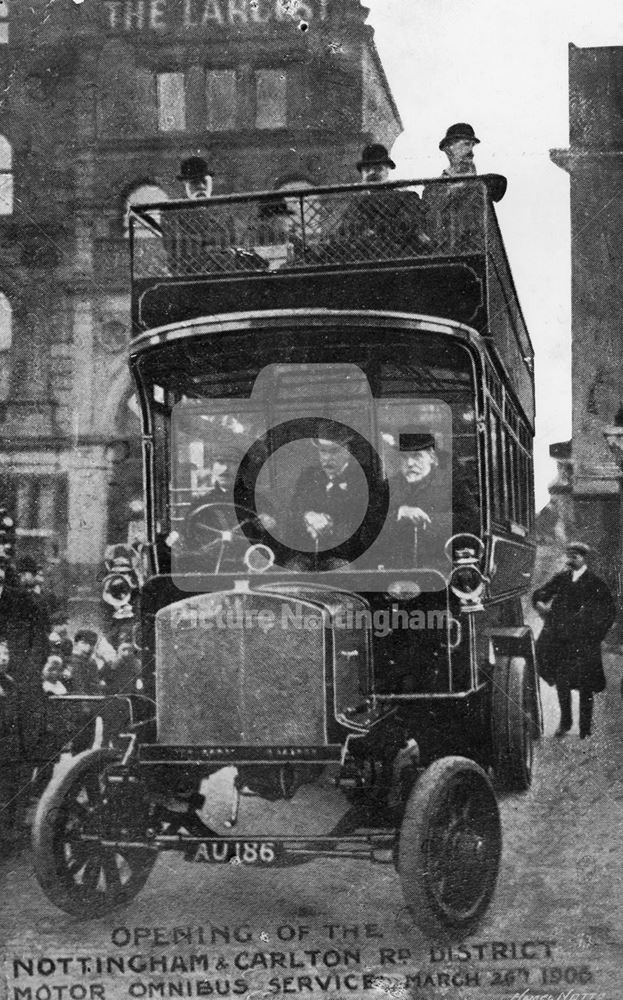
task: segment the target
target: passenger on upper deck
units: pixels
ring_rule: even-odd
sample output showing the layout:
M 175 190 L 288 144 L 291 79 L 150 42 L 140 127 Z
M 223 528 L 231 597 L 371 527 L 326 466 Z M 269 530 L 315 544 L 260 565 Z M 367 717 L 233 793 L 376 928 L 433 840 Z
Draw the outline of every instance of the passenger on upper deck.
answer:
M 192 200 L 210 198 L 212 194 L 213 180 L 212 170 L 205 159 L 196 155 L 183 160 L 180 165 L 180 173 L 176 178 L 184 184 L 186 198 Z
M 277 270 L 289 263 L 292 250 L 292 218 L 295 214 L 283 196 L 279 195 L 270 200 L 261 202 L 258 210 L 257 243 L 254 248 L 254 254 L 257 260 L 249 262 L 251 267 L 255 266 L 259 269 Z
M 383 190 L 344 195 L 346 204 L 333 232 L 327 232 L 318 252 L 322 262 L 340 262 L 352 260 L 390 260 L 398 257 L 420 255 L 429 242 L 425 231 L 421 201 L 416 191 L 402 189 Z M 389 171 L 396 168 L 384 144 L 374 143 L 364 147 L 357 165 L 362 184 L 379 184 L 389 180 Z
M 162 223 L 169 270 L 172 277 L 235 270 L 234 229 L 229 209 L 218 208 L 213 210 L 178 209 L 174 212 L 164 212 Z M 212 196 L 214 170 L 203 157 L 194 156 L 182 160 L 177 178 L 184 184 L 186 198 L 191 202 L 206 201 Z
M 427 217 L 427 225 L 435 247 L 442 253 L 481 253 L 484 246 L 485 206 L 484 189 L 480 184 L 456 184 L 449 185 L 428 185 L 423 192 L 423 202 Z M 460 122 L 449 126 L 438 147 L 448 158 L 448 165 L 442 172 L 442 177 L 453 179 L 473 177 L 478 175 L 474 159 L 474 147 L 480 143 L 471 124 Z M 494 201 L 500 200 L 505 193 L 506 185 L 505 179 L 498 175 L 488 175 L 484 182 L 489 195 Z

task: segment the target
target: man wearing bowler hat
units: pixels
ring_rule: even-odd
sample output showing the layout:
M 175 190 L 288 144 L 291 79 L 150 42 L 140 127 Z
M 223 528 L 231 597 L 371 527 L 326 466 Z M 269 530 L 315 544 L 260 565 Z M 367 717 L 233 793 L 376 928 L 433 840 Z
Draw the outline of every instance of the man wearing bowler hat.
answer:
M 362 183 L 381 183 L 389 180 L 389 171 L 395 169 L 396 165 L 389 155 L 385 146 L 379 143 L 374 143 L 365 146 L 356 167 L 360 174 Z
M 349 195 L 349 202 L 327 248 L 327 256 L 345 260 L 352 259 L 387 258 L 420 255 L 428 242 L 424 229 L 421 201 L 417 192 L 403 189 L 369 189 L 365 194 Z M 395 164 L 382 143 L 373 143 L 365 146 L 356 165 L 363 185 L 383 184 L 389 180 L 390 171 L 395 169 Z
M 189 208 L 180 208 L 170 212 L 162 213 L 162 226 L 171 276 L 179 276 L 227 271 L 235 269 L 234 250 L 234 227 L 230 212 L 221 206 L 216 206 L 212 209 L 201 208 L 201 203 L 211 200 L 213 185 L 213 168 L 204 157 L 192 156 L 182 160 L 177 178 L 183 184 Z M 191 207 L 190 203 L 198 203 L 197 208 Z
M 480 143 L 472 124 L 459 122 L 449 126 L 439 143 L 439 148 L 448 157 L 448 165 L 442 172 L 442 177 L 458 181 L 450 185 L 427 185 L 423 194 L 423 198 L 430 234 L 441 251 L 459 253 L 481 252 L 484 245 L 485 202 L 483 184 L 492 201 L 499 201 L 506 191 L 506 179 L 499 174 L 486 174 L 481 184 L 457 183 L 462 179 L 468 179 L 477 175 L 473 149 Z
M 615 620 L 615 606 L 607 584 L 588 568 L 589 546 L 581 542 L 573 542 L 567 548 L 567 568 L 535 591 L 532 599 L 534 607 L 544 620 L 544 625 L 535 645 L 540 676 L 548 683 L 556 686 L 560 709 L 560 721 L 555 736 L 560 739 L 569 732 L 572 725 L 571 690 L 579 689 L 579 733 L 581 740 L 591 736 L 594 694 L 605 690 L 606 683 L 601 654 L 601 643 Z
M 442 176 L 456 176 L 475 175 L 477 172 L 474 160 L 474 147 L 481 142 L 477 137 L 472 126 L 467 123 L 457 123 L 450 126 L 439 144 L 439 149 L 445 153 L 449 162 L 448 167 L 444 169 Z
M 182 160 L 180 167 L 180 172 L 176 178 L 184 184 L 186 198 L 190 200 L 206 199 L 211 197 L 213 184 L 213 171 L 204 158 L 197 156 L 193 156 Z

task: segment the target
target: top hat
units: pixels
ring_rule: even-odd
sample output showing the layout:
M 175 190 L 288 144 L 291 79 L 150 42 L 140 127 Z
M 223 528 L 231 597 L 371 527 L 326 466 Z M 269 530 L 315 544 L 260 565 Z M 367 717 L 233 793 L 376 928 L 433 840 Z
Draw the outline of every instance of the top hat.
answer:
M 212 170 L 205 159 L 201 157 L 194 156 L 183 160 L 180 166 L 180 172 L 176 178 L 181 181 L 187 181 L 200 180 L 207 176 L 212 176 Z
M 429 432 L 421 432 L 417 433 L 406 430 L 398 432 L 399 452 L 415 452 L 430 449 L 435 449 L 435 438 L 433 434 Z
M 364 167 L 379 165 L 386 165 L 391 169 L 395 169 L 395 163 L 389 156 L 387 149 L 384 145 L 378 143 L 374 143 L 365 146 L 362 152 L 360 161 L 355 165 L 360 173 Z
M 282 215 L 292 216 L 296 214 L 288 205 L 285 197 L 278 197 L 261 203 L 259 210 L 260 217 L 266 219 Z
M 462 140 L 468 140 L 478 145 L 480 141 L 476 136 L 473 127 L 467 123 L 456 123 L 448 127 L 446 134 L 439 143 L 439 149 L 444 151 L 445 147 L 455 142 Z

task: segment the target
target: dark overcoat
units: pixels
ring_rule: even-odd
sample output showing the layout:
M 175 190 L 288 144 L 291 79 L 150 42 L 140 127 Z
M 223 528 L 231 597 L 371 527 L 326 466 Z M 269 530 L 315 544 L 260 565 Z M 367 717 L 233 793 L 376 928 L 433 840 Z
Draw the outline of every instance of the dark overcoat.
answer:
M 43 732 L 45 717 L 45 696 L 43 691 L 41 674 L 48 652 L 49 623 L 42 607 L 36 603 L 26 591 L 5 586 L 0 595 L 0 633 L 6 638 L 10 655 L 9 671 L 17 686 L 17 703 L 18 725 L 22 752 L 26 758 L 36 758 Z
M 561 678 L 568 678 L 571 688 L 595 692 L 603 691 L 606 685 L 601 654 L 601 644 L 614 621 L 616 613 L 615 605 L 606 583 L 588 569 L 574 583 L 570 571 L 561 572 L 534 592 L 532 601 L 551 604 L 536 645 L 536 651 L 540 674 L 548 684 L 557 684 Z
M 305 526 L 305 514 L 311 511 L 324 514 L 330 518 L 333 526 L 322 538 L 321 549 L 336 548 L 336 556 L 347 561 L 355 557 L 356 549 L 353 536 L 361 524 L 367 509 L 366 498 L 362 491 L 362 475 L 356 463 L 350 462 L 332 482 L 320 466 L 308 467 L 302 471 L 296 483 L 290 505 L 288 543 L 294 548 L 309 551 L 311 547 L 310 537 Z

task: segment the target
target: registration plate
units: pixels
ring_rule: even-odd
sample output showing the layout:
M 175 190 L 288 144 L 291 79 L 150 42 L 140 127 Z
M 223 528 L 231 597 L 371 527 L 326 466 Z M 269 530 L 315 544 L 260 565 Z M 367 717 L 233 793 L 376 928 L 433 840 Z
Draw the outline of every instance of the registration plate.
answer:
M 272 865 L 282 859 L 282 845 L 269 841 L 226 841 L 213 839 L 203 841 L 188 847 L 185 860 L 198 863 L 267 866 Z

